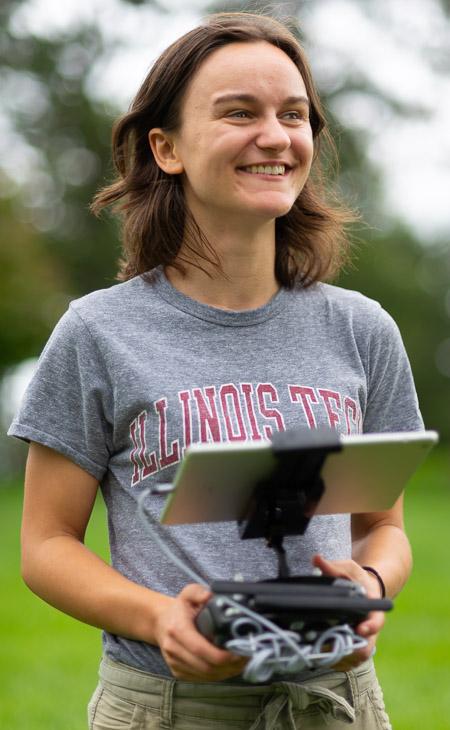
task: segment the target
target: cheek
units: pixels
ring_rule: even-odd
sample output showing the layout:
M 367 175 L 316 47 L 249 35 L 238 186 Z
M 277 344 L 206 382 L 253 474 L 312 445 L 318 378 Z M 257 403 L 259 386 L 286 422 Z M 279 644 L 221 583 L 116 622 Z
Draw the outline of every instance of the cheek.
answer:
M 198 159 L 205 147 L 205 136 L 199 125 L 185 125 L 174 139 L 175 141 L 175 148 L 176 154 L 183 164 L 185 170 L 192 168 L 192 161 Z
M 302 160 L 305 165 L 311 165 L 313 159 L 314 153 L 314 144 L 312 134 L 311 132 L 304 132 L 296 141 L 296 149 L 298 157 Z
M 185 184 L 192 180 L 193 183 L 204 176 L 207 165 L 205 146 L 205 141 L 199 132 L 190 136 L 188 140 L 185 139 L 183 145 L 179 147 L 178 153 L 183 165 L 183 181 Z
M 248 150 L 251 146 L 254 140 L 254 133 L 249 129 L 228 126 L 224 128 L 214 129 L 210 130 L 208 137 L 204 139 L 204 155 L 210 159 L 214 159 L 216 165 L 227 166 L 241 163 L 242 159 L 246 158 L 248 161 Z

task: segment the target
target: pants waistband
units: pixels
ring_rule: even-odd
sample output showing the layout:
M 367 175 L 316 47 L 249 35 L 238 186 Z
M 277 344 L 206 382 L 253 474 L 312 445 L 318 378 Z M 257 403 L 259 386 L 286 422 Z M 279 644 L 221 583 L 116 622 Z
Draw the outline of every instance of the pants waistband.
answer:
M 349 672 L 331 672 L 297 683 L 289 681 L 278 681 L 264 685 L 213 683 L 191 683 L 159 676 L 104 658 L 100 666 L 100 678 L 103 685 L 123 699 L 160 711 L 162 717 L 171 715 L 174 705 L 181 714 L 188 704 L 191 710 L 198 702 L 198 710 L 207 720 L 210 707 L 211 718 L 216 717 L 217 709 L 226 703 L 228 720 L 251 720 L 262 707 L 266 715 L 269 708 L 288 705 L 289 714 L 297 710 L 304 710 L 314 703 L 321 711 L 345 722 L 352 722 L 358 709 L 361 695 L 369 690 L 375 680 L 374 664 L 371 659 Z M 167 717 L 167 727 L 171 727 L 169 717 Z

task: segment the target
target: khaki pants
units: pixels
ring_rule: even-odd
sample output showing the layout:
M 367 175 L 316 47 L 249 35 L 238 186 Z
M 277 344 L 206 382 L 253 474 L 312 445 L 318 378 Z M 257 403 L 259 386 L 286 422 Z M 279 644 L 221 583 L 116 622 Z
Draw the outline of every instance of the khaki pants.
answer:
M 349 673 L 333 672 L 300 683 L 281 681 L 266 685 L 235 685 L 219 683 L 190 683 L 159 677 L 104 658 L 100 668 L 100 682 L 89 704 L 88 711 L 90 730 L 284 730 L 340 729 L 351 725 L 356 730 L 392 730 L 385 711 L 381 692 L 371 660 Z

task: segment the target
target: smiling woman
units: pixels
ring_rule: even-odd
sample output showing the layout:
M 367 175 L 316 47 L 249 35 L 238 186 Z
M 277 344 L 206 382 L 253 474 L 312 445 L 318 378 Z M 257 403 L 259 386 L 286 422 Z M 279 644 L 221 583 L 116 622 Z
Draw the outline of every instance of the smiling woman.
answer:
M 123 219 L 122 283 L 73 302 L 49 340 L 10 433 L 31 443 L 27 467 L 22 539 L 23 576 L 32 590 L 62 611 L 104 630 L 104 651 L 99 684 L 88 709 L 91 730 L 209 727 L 341 728 L 350 721 L 357 730 L 390 728 L 371 657 L 384 619 L 380 612 L 370 614 L 356 629 L 368 642 L 330 669 L 279 676 L 276 684 L 249 685 L 242 675 L 246 660 L 210 643 L 196 628 L 195 617 L 212 595 L 206 587 L 187 582 L 183 572 L 153 546 L 136 520 L 136 504 L 146 487 L 171 480 L 186 448 L 197 442 L 263 441 L 290 427 L 331 427 L 342 433 L 415 430 L 423 428 L 408 362 L 396 325 L 375 301 L 324 283 L 338 269 L 346 250 L 345 226 L 353 217 L 344 207 L 327 203 L 320 168 L 320 142 L 327 139 L 325 120 L 304 52 L 290 30 L 269 17 L 234 13 L 215 15 L 174 43 L 155 63 L 127 114 L 115 125 L 112 143 L 118 178 L 95 197 L 94 212 L 114 203 Z M 292 536 L 292 570 L 298 575 L 316 569 L 360 583 L 369 597 L 379 597 L 381 588 L 392 598 L 403 586 L 411 567 L 400 499 L 390 510 L 372 515 L 314 515 L 305 536 Z M 263 580 L 276 573 L 276 559 L 256 540 L 240 542 L 234 525 L 226 522 L 161 528 L 161 540 L 209 585 L 215 578 Z M 112 567 L 87 550 L 82 543 L 99 483 L 108 509 Z M 147 509 L 157 519 L 162 498 L 153 494 Z

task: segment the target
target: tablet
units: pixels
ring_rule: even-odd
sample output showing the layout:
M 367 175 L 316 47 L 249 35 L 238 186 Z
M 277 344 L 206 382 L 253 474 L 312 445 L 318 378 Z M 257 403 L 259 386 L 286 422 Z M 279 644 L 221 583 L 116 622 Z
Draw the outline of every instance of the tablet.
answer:
M 325 490 L 313 514 L 359 513 L 383 511 L 391 508 L 431 448 L 438 440 L 438 433 L 431 431 L 340 435 L 342 449 L 327 456 L 322 472 Z M 186 450 L 185 455 L 176 472 L 173 489 L 167 499 L 161 518 L 162 523 L 169 525 L 204 522 L 239 520 L 244 516 L 253 490 L 259 480 L 268 476 L 277 463 L 269 441 L 193 444 Z

